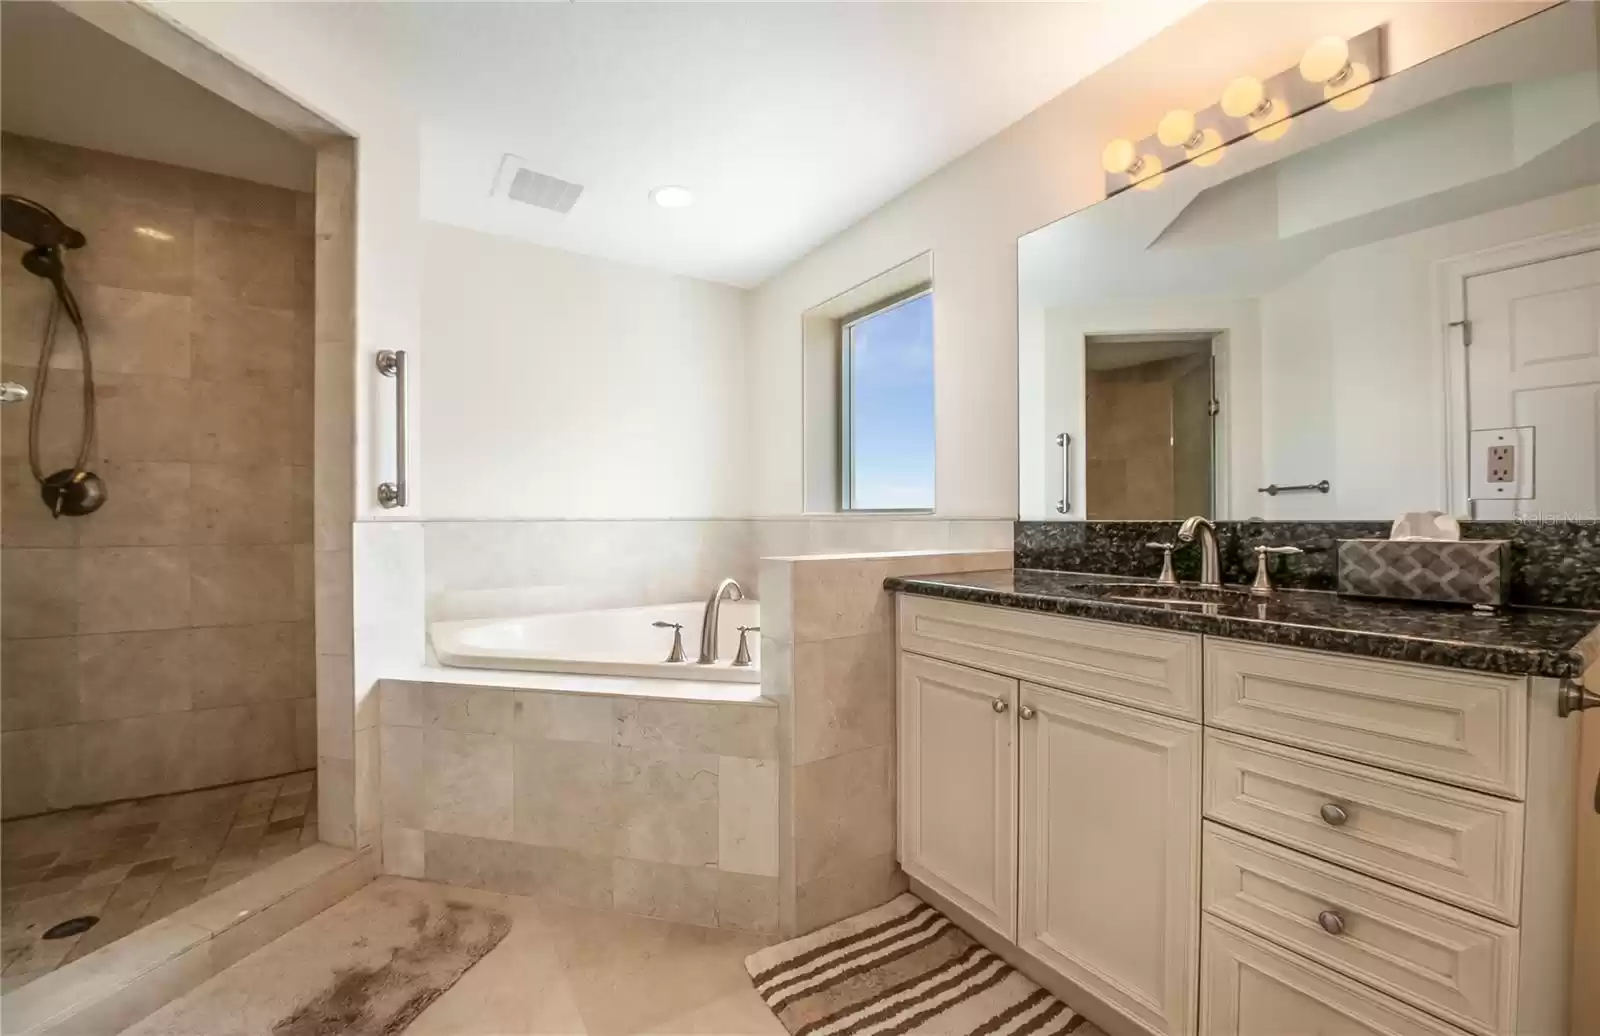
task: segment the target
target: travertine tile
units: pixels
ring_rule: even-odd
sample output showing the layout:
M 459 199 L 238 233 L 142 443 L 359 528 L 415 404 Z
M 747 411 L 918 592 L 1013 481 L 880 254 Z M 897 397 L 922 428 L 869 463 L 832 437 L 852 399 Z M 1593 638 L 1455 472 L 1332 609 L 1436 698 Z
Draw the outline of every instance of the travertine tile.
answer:
M 447 834 L 430 830 L 425 833 L 425 866 L 427 879 L 473 888 L 530 896 L 556 903 L 609 910 L 612 902 L 612 872 L 610 858 L 588 856 L 569 850 L 504 841 Z
M 72 729 L 81 746 L 80 802 L 97 802 L 155 794 L 182 785 L 181 775 L 186 765 L 191 718 L 197 714 L 177 712 L 80 724 Z
M 296 224 L 297 200 L 311 196 L 286 189 L 235 178 L 196 172 L 193 176 L 193 205 L 197 215 L 292 230 Z
M 352 759 L 318 755 L 317 778 L 319 833 L 321 840 L 332 845 L 353 848 L 356 840 L 355 795 L 354 763 Z
M 849 867 L 853 861 L 866 860 L 892 852 L 894 841 L 893 749 L 884 745 L 793 767 L 793 817 L 797 883 L 802 886 L 828 871 Z
M 190 300 L 187 296 L 88 284 L 77 292 L 92 342 L 94 365 L 97 373 L 142 374 L 184 378 L 190 375 Z M 81 356 L 76 348 L 57 347 L 60 367 L 81 369 Z M 63 328 L 63 341 L 73 332 Z
M 386 823 L 382 827 L 382 861 L 384 873 L 413 878 L 425 877 L 425 836 L 422 830 Z
M 243 626 L 198 628 L 192 631 L 193 687 L 194 708 L 209 708 L 263 701 L 314 697 L 315 683 L 307 677 L 303 656 L 310 651 L 298 625 L 291 623 L 270 623 Z
M 315 661 L 317 675 L 316 682 L 317 719 L 319 750 L 322 754 L 350 759 L 354 759 L 354 733 L 357 728 L 353 660 L 350 656 L 318 655 Z
M 384 680 L 379 683 L 381 725 L 386 726 L 421 727 L 425 724 L 422 701 L 425 685 L 406 681 Z
M 892 635 L 887 631 L 868 635 L 797 644 L 793 646 L 792 695 L 794 762 L 803 764 L 868 747 L 893 744 L 895 697 Z
M 298 297 L 295 267 L 296 242 L 293 230 L 219 219 L 203 215 L 194 220 L 195 296 L 201 299 L 223 299 L 253 305 L 293 309 Z
M 31 549 L 5 548 L 0 554 L 0 612 L 5 618 L 0 630 L 8 638 L 72 635 L 78 629 L 78 574 L 77 551 L 69 549 Z
M 74 214 L 77 224 L 94 246 L 73 254 L 73 274 L 84 282 L 171 295 L 189 295 L 196 255 L 194 218 L 191 209 L 87 191 L 77 194 Z
M 613 741 L 616 707 L 622 703 L 608 697 L 586 694 L 566 694 L 538 691 L 518 691 L 513 693 L 513 704 L 510 731 L 514 738 L 560 741 L 575 741 L 609 745 Z
M 308 371 L 302 370 L 299 356 L 301 330 L 294 309 L 253 306 L 222 298 L 210 298 L 196 303 L 193 336 L 193 376 L 198 380 L 214 383 L 243 382 L 257 386 L 287 389 L 306 382 Z
M 723 757 L 719 761 L 719 842 L 717 866 L 722 870 L 776 878 L 778 874 L 779 768 L 776 761 Z
M 80 524 L 79 545 L 84 547 L 107 546 L 174 546 L 189 543 L 190 464 L 179 461 L 106 461 L 96 467 L 96 472 L 104 479 L 108 489 L 107 501 L 95 514 L 75 520 Z
M 0 542 L 4 547 L 70 547 L 76 544 L 81 526 L 79 522 L 58 520 L 43 503 L 38 482 L 34 479 L 26 460 L 22 458 L 9 458 L 0 463 Z
M 612 757 L 615 751 L 608 746 L 577 742 L 517 740 L 514 744 L 514 802 L 513 839 L 522 842 L 573 849 L 601 857 L 614 854 L 618 841 L 618 794 L 612 781 Z
M 69 807 L 82 800 L 79 793 L 79 763 L 81 747 L 73 726 L 56 726 L 0 733 L 0 768 L 4 769 L 0 782 L 0 798 L 5 816 L 20 816 Z
M 188 548 L 176 546 L 156 547 L 82 548 L 75 552 L 78 591 L 77 626 L 81 633 L 97 633 L 180 628 L 191 624 L 190 559 Z
M 710 867 L 681 866 L 619 857 L 613 861 L 613 906 L 618 911 L 666 920 L 714 927 L 717 920 L 718 871 Z
M 205 625 L 233 625 L 293 621 L 298 618 L 294 548 L 288 546 L 198 546 L 190 549 L 193 580 L 192 600 L 194 622 Z
M 192 678 L 191 630 L 177 629 L 82 636 L 77 641 L 77 660 L 79 667 L 79 714 L 82 721 L 105 720 L 188 710 L 193 703 Z
M 18 730 L 76 722 L 79 716 L 77 640 L 71 637 L 11 641 L 0 652 L 0 686 L 4 696 L 0 706 L 0 729 Z
M 190 525 L 186 531 L 189 542 L 196 544 L 258 545 L 291 543 L 295 509 L 294 467 L 278 463 L 234 464 L 195 463 L 184 496 Z
M 804 933 L 886 903 L 907 889 L 907 879 L 890 853 L 868 859 L 852 862 L 847 869 L 839 870 L 800 884 L 797 894 L 796 917 L 797 929 Z
M 474 688 L 422 683 L 419 690 L 422 725 L 469 733 L 504 734 L 510 732 L 514 698 L 512 691 L 498 688 Z
M 718 874 L 716 902 L 716 923 L 718 927 L 774 935 L 779 928 L 779 881 L 777 877 L 732 873 L 722 869 Z
M 97 373 L 97 424 L 96 451 L 102 459 L 113 461 L 189 461 L 192 453 L 190 441 L 191 383 L 188 379 L 149 375 Z
M 46 403 L 39 427 L 39 455 L 46 474 L 71 464 L 81 446 L 82 378 L 78 371 L 56 370 L 51 373 L 43 397 Z M 36 382 L 36 370 L 31 360 L 28 365 L 5 364 L 3 374 L 5 379 L 19 382 L 30 387 L 31 395 L 27 402 L 0 408 L 0 453 L 7 457 L 25 458 L 28 453 L 30 418 L 40 399 Z M 38 335 L 33 339 L 37 349 Z
M 619 822 L 617 855 L 635 859 L 695 866 L 715 866 L 718 852 L 718 757 L 654 749 L 617 749 L 613 756 L 613 778 L 616 789 Z
M 241 382 L 212 382 L 195 380 L 188 443 L 190 457 L 196 462 L 224 464 L 300 464 L 295 455 L 296 416 L 286 395 Z
M 466 733 L 424 727 L 423 750 L 419 765 L 427 776 L 423 790 L 424 808 L 421 827 L 434 831 L 494 839 L 508 839 L 512 835 L 513 767 L 511 739 L 490 735 Z
M 752 758 L 776 758 L 777 710 L 766 704 L 683 702 L 643 699 L 624 699 L 617 702 L 617 732 L 614 744 L 623 747 L 659 747 L 691 752 Z

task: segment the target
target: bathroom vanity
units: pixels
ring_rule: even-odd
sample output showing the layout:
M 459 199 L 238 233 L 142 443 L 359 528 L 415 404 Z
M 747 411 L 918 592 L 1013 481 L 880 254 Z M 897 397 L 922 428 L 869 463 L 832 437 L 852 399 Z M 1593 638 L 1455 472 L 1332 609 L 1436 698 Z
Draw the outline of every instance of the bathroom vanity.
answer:
M 1593 613 L 1509 610 L 1495 615 L 1286 590 L 1271 598 L 1064 572 L 1021 570 L 888 581 L 897 594 L 899 859 L 918 890 L 949 907 L 993 945 L 1079 1003 L 1107 1030 L 1234 1036 L 1312 1032 L 1413 1035 L 1567 1034 L 1572 935 L 1578 722 L 1559 707 L 1596 648 Z

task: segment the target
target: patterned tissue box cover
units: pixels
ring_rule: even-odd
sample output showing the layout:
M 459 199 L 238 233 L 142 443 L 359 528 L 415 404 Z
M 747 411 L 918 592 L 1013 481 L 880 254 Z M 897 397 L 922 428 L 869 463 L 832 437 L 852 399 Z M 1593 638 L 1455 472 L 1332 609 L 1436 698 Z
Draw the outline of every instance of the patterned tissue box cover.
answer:
M 1465 604 L 1503 605 L 1509 585 L 1508 540 L 1469 540 L 1450 542 L 1355 539 L 1338 541 L 1338 592 L 1345 594 Z

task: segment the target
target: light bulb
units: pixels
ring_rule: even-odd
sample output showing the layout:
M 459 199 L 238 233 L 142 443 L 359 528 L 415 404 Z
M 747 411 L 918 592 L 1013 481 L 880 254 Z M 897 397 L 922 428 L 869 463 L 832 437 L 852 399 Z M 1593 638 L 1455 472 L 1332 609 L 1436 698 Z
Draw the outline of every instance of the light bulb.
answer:
M 1267 142 L 1279 140 L 1288 132 L 1292 124 L 1292 120 L 1286 116 L 1279 116 L 1270 111 L 1264 117 L 1247 119 L 1247 124 L 1256 138 Z
M 1152 155 L 1146 155 L 1139 158 L 1137 172 L 1133 174 L 1136 178 L 1134 185 L 1138 189 L 1149 190 L 1159 186 L 1164 179 L 1163 164 L 1158 156 Z
M 1309 82 L 1323 84 L 1342 79 L 1350 71 L 1348 43 L 1343 39 L 1332 35 L 1315 41 L 1305 51 L 1299 66 L 1302 77 Z
M 1196 166 L 1206 167 L 1214 165 L 1221 160 L 1227 150 L 1222 145 L 1222 139 L 1220 134 L 1216 129 L 1207 128 L 1200 134 L 1201 140 L 1199 145 L 1186 151 L 1192 161 Z
M 1124 138 L 1118 138 L 1107 144 L 1102 153 L 1102 166 L 1105 171 L 1112 174 L 1134 174 L 1138 168 L 1139 159 L 1134 143 Z
M 1191 148 L 1198 145 L 1199 139 L 1195 126 L 1195 115 L 1184 109 L 1174 109 L 1166 114 L 1158 124 L 1157 137 L 1163 145 L 1174 148 L 1179 147 Z
M 687 188 L 676 185 L 663 185 L 652 189 L 649 193 L 650 200 L 659 207 L 668 209 L 683 208 L 692 205 L 694 201 L 694 194 Z
M 1241 77 L 1229 84 L 1222 95 L 1221 106 L 1224 112 L 1230 117 L 1241 118 L 1264 115 L 1271 105 L 1271 101 L 1266 98 L 1264 87 L 1259 79 L 1252 77 Z
M 1324 95 L 1329 98 L 1330 107 L 1340 111 L 1349 111 L 1361 107 L 1371 97 L 1374 87 L 1371 71 L 1364 63 L 1356 62 L 1351 65 L 1348 74 L 1337 84 L 1330 83 L 1324 87 Z

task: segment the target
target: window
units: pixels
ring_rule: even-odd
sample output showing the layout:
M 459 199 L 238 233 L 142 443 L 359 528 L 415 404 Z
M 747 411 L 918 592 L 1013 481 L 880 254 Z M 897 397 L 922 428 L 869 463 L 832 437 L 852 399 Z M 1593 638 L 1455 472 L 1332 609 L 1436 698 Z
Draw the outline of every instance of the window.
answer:
M 934 506 L 934 431 L 933 296 L 931 288 L 924 286 L 840 322 L 840 391 L 841 501 L 843 510 L 932 510 Z

